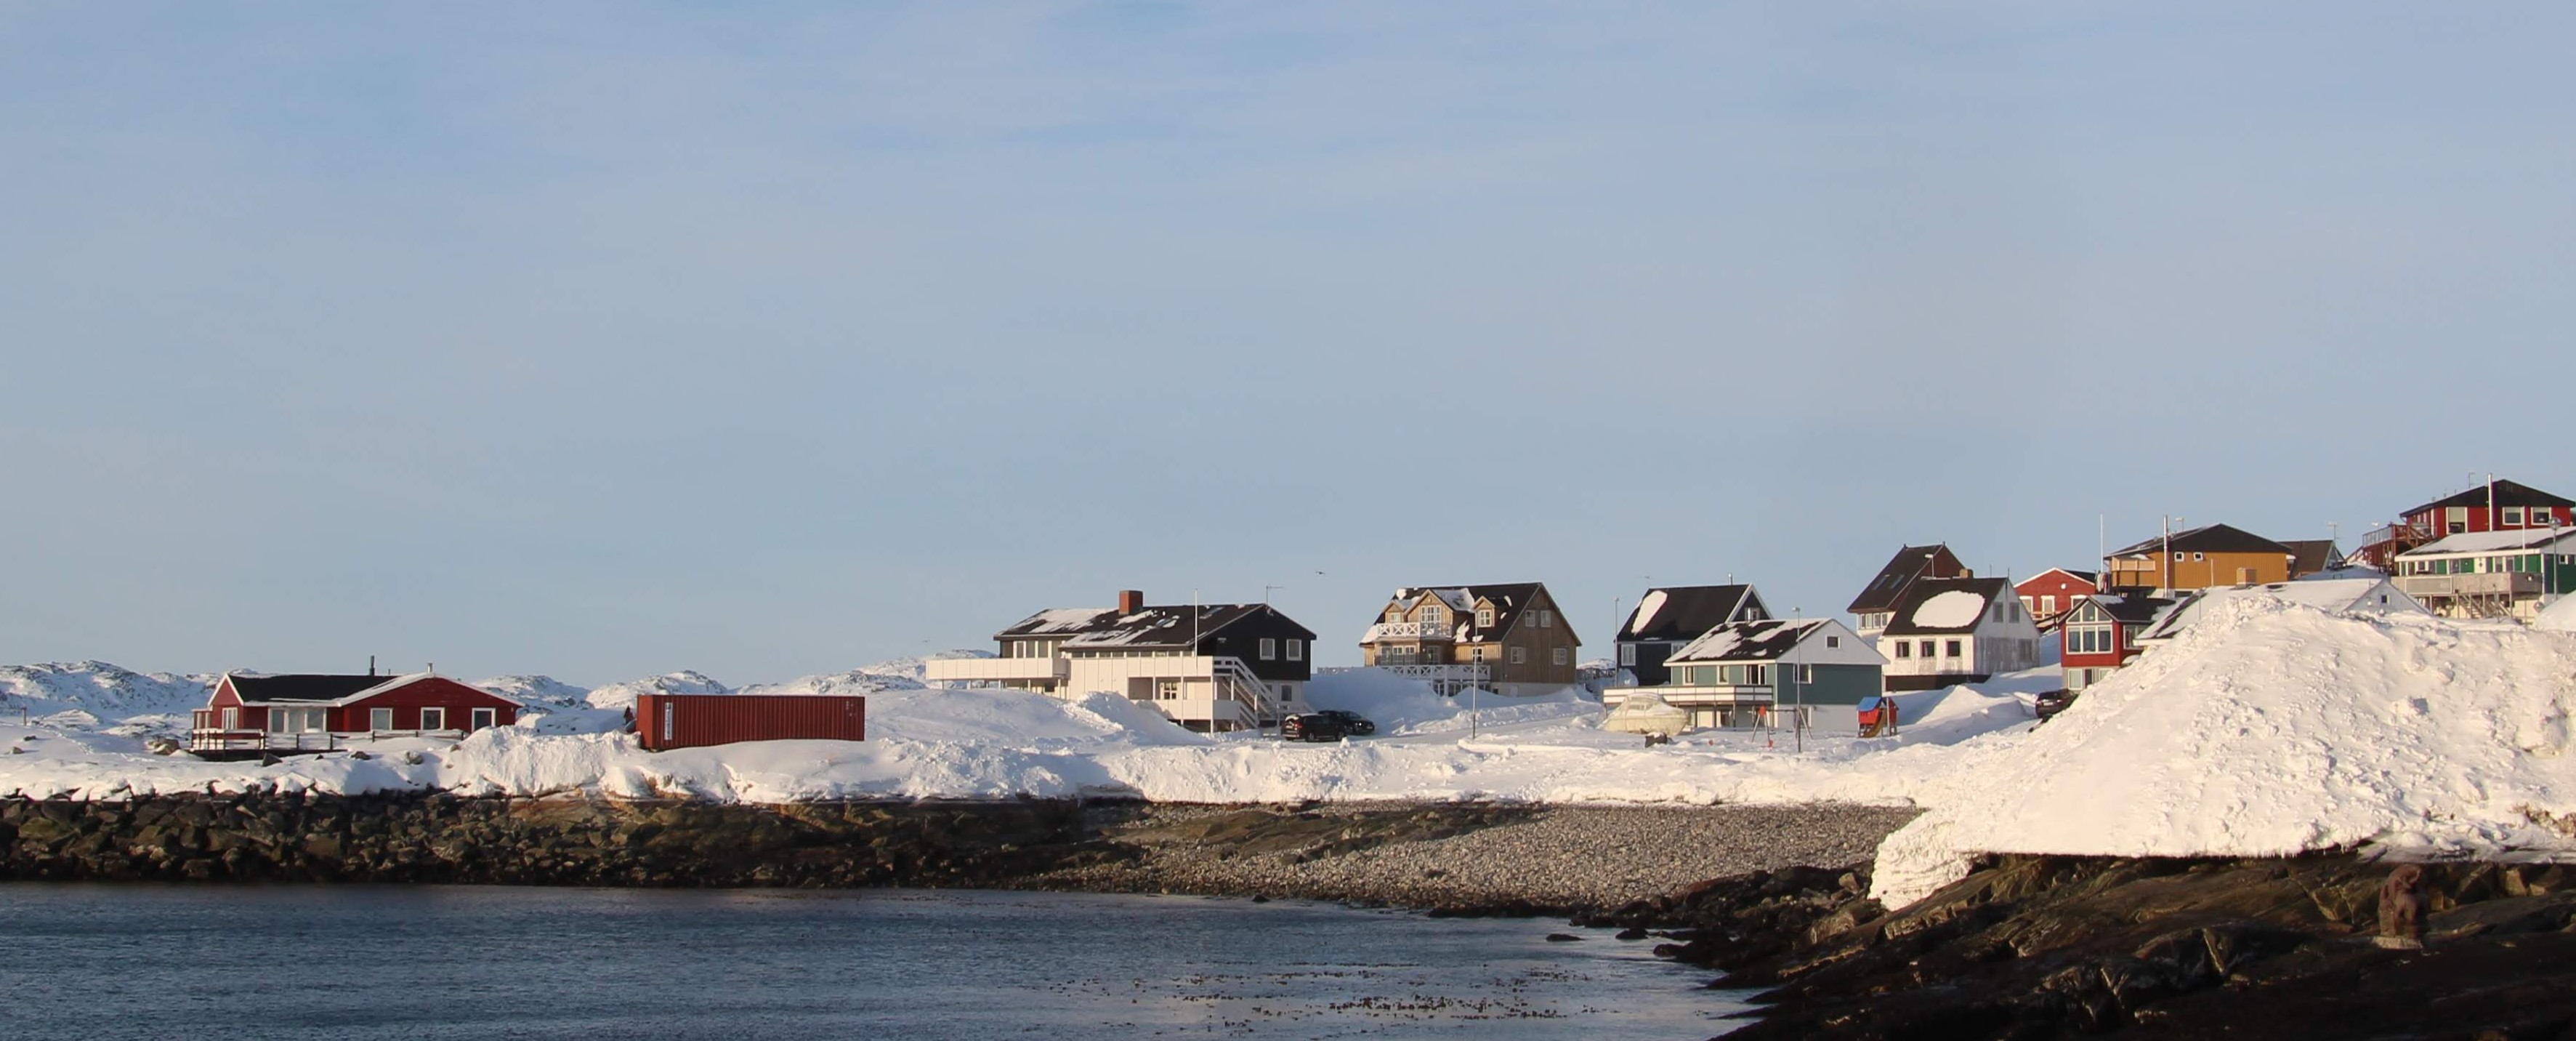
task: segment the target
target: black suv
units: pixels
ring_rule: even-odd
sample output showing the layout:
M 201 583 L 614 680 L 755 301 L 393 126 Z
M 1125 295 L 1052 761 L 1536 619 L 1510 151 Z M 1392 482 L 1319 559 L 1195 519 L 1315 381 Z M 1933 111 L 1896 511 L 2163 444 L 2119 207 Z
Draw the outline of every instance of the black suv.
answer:
M 1319 713 L 1288 716 L 1281 721 L 1281 736 L 1284 740 L 1299 741 L 1336 741 L 1346 736 L 1348 732 L 1342 723 L 1328 715 Z
M 1375 732 L 1375 726 L 1372 721 L 1353 712 L 1342 710 L 1322 710 L 1314 714 L 1332 719 L 1340 723 L 1346 733 L 1352 736 L 1372 736 Z

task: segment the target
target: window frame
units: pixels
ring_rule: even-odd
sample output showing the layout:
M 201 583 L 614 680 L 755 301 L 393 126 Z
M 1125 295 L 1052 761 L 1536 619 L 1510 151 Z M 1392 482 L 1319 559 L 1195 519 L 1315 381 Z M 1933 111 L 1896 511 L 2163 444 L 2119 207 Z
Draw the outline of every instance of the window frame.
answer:
M 1258 659 L 1264 661 L 1276 661 L 1277 647 L 1277 639 L 1270 637 L 1263 637 L 1258 640 Z
M 425 706 L 418 709 L 417 729 L 423 732 L 447 729 L 447 711 L 444 707 L 434 706 Z M 435 717 L 437 725 L 432 725 L 431 720 Z
M 394 713 L 391 707 L 373 707 L 369 710 L 369 732 L 388 732 L 394 729 Z
M 1289 661 L 1304 661 L 1304 641 L 1300 638 L 1286 638 L 1284 647 L 1285 659 Z
M 1508 655 L 1509 663 L 1513 665 L 1521 665 L 1526 664 L 1526 648 L 1518 646 L 1512 646 Z

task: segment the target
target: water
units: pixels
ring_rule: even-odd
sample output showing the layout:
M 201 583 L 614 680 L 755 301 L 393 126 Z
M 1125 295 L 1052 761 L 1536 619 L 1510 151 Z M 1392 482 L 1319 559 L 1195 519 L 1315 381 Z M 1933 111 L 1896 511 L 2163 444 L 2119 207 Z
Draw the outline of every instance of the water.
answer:
M 1319 904 L 1154 897 L 950 891 L 673 891 L 480 887 L 172 887 L 24 884 L 0 886 L 0 1037 L 111 1039 L 179 1036 L 446 1039 L 541 1038 L 826 1039 L 1475 1037 L 1481 1039 L 1703 1038 L 1725 1030 L 1732 995 L 1698 989 L 1706 973 L 1653 960 L 1644 944 L 1543 920 L 1440 919 Z M 1548 932 L 1576 932 L 1583 943 L 1546 942 Z

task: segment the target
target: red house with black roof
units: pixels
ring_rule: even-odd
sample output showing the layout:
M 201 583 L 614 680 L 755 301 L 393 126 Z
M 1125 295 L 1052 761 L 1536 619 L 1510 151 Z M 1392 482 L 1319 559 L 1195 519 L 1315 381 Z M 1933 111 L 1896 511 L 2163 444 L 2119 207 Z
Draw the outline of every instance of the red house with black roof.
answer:
M 2099 594 L 2082 598 L 2061 617 L 2061 662 L 2064 685 L 2069 691 L 2081 691 L 2128 663 L 2140 653 L 2139 635 L 2176 604 L 2176 600 L 2145 595 Z
M 476 730 L 513 724 L 522 703 L 430 672 L 399 676 L 306 674 L 270 675 L 231 671 L 218 680 L 205 708 L 194 711 L 190 745 L 192 753 L 256 755 L 274 751 L 319 751 L 344 746 L 348 741 L 397 736 L 461 737 Z
M 2496 479 L 2405 510 L 2398 522 L 2372 532 L 2359 553 L 2372 567 L 2390 571 L 2396 555 L 2453 535 L 2495 531 L 2576 527 L 2576 501 L 2506 479 Z

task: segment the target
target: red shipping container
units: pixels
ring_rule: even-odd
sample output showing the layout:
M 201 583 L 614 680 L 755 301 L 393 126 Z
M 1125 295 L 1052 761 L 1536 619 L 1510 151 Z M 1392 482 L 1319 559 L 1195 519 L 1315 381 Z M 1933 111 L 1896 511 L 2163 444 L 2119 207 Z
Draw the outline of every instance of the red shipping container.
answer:
M 750 741 L 792 739 L 864 740 L 864 697 L 851 695 L 772 695 L 647 693 L 637 696 L 635 731 L 645 749 L 654 751 Z

